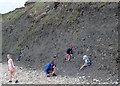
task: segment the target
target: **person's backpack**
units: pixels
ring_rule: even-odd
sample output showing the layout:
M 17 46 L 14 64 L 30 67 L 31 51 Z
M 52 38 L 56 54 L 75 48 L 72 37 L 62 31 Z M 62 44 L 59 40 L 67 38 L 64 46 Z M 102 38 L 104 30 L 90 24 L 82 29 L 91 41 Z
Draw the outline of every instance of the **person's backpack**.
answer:
M 87 63 L 89 67 L 91 64 L 91 60 L 89 59 L 87 59 Z

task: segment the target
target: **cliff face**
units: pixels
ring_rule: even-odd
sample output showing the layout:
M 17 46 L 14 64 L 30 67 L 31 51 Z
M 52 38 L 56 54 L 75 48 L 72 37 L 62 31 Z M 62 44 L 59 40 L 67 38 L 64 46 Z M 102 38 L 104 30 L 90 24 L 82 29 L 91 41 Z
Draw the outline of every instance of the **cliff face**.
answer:
M 99 69 L 97 70 L 103 70 L 107 69 L 113 71 L 111 72 L 115 72 L 116 68 L 116 64 L 115 59 L 117 58 L 118 38 L 117 26 L 118 22 L 117 17 L 117 3 L 34 3 L 30 4 L 26 4 L 24 8 L 21 9 L 17 9 L 12 12 L 3 15 L 3 39 L 2 44 L 3 42 L 3 60 L 6 60 L 6 54 L 9 52 L 14 54 L 14 58 L 15 60 L 19 57 L 21 56 L 21 65 L 39 68 L 39 64 L 43 69 L 43 65 L 50 60 L 52 56 L 56 54 L 58 56 L 56 60 L 58 66 L 62 65 L 59 69 L 59 70 L 63 70 L 63 68 L 66 70 L 70 70 L 71 67 L 76 70 L 79 68 L 82 63 L 82 52 L 88 54 L 92 54 L 93 65 L 92 69 L 90 69 L 87 71 Z M 74 57 L 76 58 L 72 59 L 72 60 L 71 64 L 63 64 L 66 50 L 71 43 L 75 48 L 74 49 Z M 68 74 L 72 74 L 77 72 L 70 71 Z M 67 65 L 68 65 L 68 68 L 64 68 Z

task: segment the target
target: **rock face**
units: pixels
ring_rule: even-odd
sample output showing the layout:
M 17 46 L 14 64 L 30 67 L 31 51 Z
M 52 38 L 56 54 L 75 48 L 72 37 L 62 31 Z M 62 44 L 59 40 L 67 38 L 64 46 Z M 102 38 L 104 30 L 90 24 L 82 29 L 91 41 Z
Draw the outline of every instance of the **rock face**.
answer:
M 30 5 L 32 4 L 32 6 L 26 7 L 21 9 L 17 9 L 12 12 L 3 15 L 3 42 L 3 51 L 2 53 L 3 57 L 3 61 L 6 61 L 6 54 L 9 52 L 14 54 L 14 61 L 15 61 L 17 66 L 21 66 L 25 68 L 30 68 L 39 70 L 43 70 L 46 63 L 50 61 L 53 55 L 57 55 L 57 57 L 56 61 L 58 69 L 57 74 L 63 76 L 71 76 L 73 77 L 86 76 L 84 77 L 91 76 L 89 77 L 91 81 L 99 83 L 100 78 L 103 82 L 107 80 L 109 81 L 112 80 L 117 80 L 117 68 L 116 59 L 118 55 L 117 53 L 118 47 L 118 31 L 117 26 L 118 22 L 117 15 L 117 9 L 118 5 L 117 3 L 31 3 Z M 80 66 L 83 64 L 82 59 L 83 54 L 92 55 L 91 60 L 92 58 L 92 66 L 89 67 L 82 71 L 79 71 Z M 66 50 L 71 43 L 74 47 L 74 58 L 70 61 L 72 62 L 64 62 L 64 61 Z M 112 77 L 109 79 L 107 78 Z

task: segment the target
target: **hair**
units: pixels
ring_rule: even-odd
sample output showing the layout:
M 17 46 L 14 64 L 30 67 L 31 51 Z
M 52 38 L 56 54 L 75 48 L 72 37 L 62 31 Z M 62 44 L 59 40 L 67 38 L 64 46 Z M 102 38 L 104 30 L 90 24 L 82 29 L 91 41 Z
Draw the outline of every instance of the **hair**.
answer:
M 51 61 L 50 64 L 54 64 L 54 61 Z
M 83 60 L 88 59 L 88 57 L 89 56 L 85 55 L 83 56 Z
M 73 48 L 73 45 L 71 44 L 70 43 L 69 48 Z
M 10 57 L 11 59 L 12 55 L 11 53 L 10 53 L 6 54 L 11 56 Z
M 92 54 L 89 55 L 92 56 Z
M 58 56 L 54 55 L 53 58 L 56 58 Z

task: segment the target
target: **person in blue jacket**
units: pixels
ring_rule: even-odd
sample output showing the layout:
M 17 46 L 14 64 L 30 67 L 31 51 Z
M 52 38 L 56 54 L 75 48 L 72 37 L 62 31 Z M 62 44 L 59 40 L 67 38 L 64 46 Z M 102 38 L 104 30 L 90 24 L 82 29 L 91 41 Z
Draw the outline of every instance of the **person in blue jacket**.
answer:
M 55 65 L 54 61 L 50 61 L 52 62 L 46 64 L 45 69 L 45 70 L 47 77 L 50 77 L 50 75 L 55 76 L 57 75 L 55 74 L 56 68 L 56 63 Z

